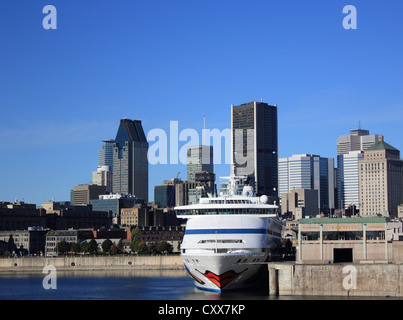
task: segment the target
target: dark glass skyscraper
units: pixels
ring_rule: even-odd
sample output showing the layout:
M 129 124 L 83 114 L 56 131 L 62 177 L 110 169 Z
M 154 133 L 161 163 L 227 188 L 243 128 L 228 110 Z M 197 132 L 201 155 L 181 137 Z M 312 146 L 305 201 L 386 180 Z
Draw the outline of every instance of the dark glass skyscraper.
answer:
M 113 193 L 128 194 L 134 195 L 138 198 L 148 201 L 148 160 L 147 156 L 148 150 L 148 144 L 140 121 L 138 120 L 122 119 L 116 136 L 113 151 Z
M 278 194 L 278 133 L 277 110 L 277 105 L 271 106 L 266 103 L 254 101 L 237 106 L 231 105 L 232 156 L 233 174 L 240 176 L 248 176 L 255 189 L 257 195 L 266 195 L 270 197 L 272 201 L 277 200 Z

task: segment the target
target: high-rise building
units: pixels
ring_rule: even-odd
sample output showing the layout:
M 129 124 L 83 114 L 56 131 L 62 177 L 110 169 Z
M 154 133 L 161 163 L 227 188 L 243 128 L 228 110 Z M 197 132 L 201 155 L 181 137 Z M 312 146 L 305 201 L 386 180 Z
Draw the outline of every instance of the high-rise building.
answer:
M 213 146 L 201 145 L 192 146 L 188 147 L 187 152 L 187 182 L 195 182 L 196 173 L 200 172 L 205 171 L 213 173 L 214 171 L 213 156 Z
M 364 159 L 364 151 L 351 151 L 345 154 L 341 154 L 337 156 L 338 168 L 338 188 L 337 186 L 338 194 L 338 208 L 342 209 L 346 209 L 349 207 L 354 205 L 356 209 L 360 209 L 359 200 L 359 162 Z
M 174 207 L 175 205 L 175 185 L 171 184 L 165 184 L 161 185 L 158 185 L 154 187 L 154 202 L 158 204 L 159 206 L 164 208 L 167 207 Z
M 99 198 L 99 195 L 102 195 L 106 193 L 106 186 L 92 185 L 91 185 L 86 184 L 86 185 L 73 186 L 73 205 L 81 205 L 90 204 L 90 200 L 97 199 Z
M 365 216 L 388 215 L 398 217 L 398 206 L 403 203 L 403 160 L 400 160 L 400 151 L 383 141 L 380 141 L 364 151 L 364 159 L 359 164 L 359 172 L 360 204 L 361 206 L 360 215 Z
M 297 155 L 294 155 L 288 158 L 279 158 L 279 193 L 284 194 L 292 192 L 296 189 L 313 189 L 318 190 L 318 206 L 322 212 L 326 213 L 335 208 L 334 175 L 334 159 L 330 158 L 320 157 L 319 155 L 305 154 L 301 154 Z
M 278 134 L 277 111 L 277 105 L 271 106 L 266 103 L 254 101 L 237 106 L 231 105 L 231 135 L 232 173 L 238 176 L 248 176 L 251 184 L 253 185 L 257 195 L 267 195 L 272 201 L 278 199 Z
M 112 186 L 114 194 L 130 194 L 134 195 L 138 198 L 148 201 L 148 160 L 147 156 L 148 150 L 148 144 L 140 121 L 136 120 L 122 119 L 117 133 L 113 149 L 113 181 Z
M 103 141 L 104 143 L 99 151 L 99 158 L 98 165 L 101 166 L 109 166 L 109 171 L 113 173 L 113 145 L 115 142 L 115 140 L 109 139 L 110 140 L 105 140 Z
M 337 140 L 337 202 L 336 207 L 343 210 L 354 205 L 358 210 L 360 206 L 359 201 L 359 187 L 358 176 L 359 166 L 358 161 L 363 159 L 363 151 L 367 149 L 377 142 L 379 141 L 383 141 L 383 135 L 370 135 L 369 130 L 359 128 L 351 130 L 349 135 L 340 136 Z
M 100 186 L 105 186 L 106 188 L 106 192 L 111 194 L 112 190 L 112 172 L 110 171 L 110 167 L 105 165 L 106 166 L 98 166 L 96 172 L 95 170 L 92 174 L 92 184 Z
M 365 130 L 360 128 L 356 129 L 350 130 L 350 134 L 341 136 L 337 140 L 337 153 L 338 155 L 342 154 L 346 154 L 351 151 L 361 151 L 365 150 L 377 142 L 383 140 L 383 135 L 370 135 L 369 130 Z
M 281 195 L 281 209 L 282 215 L 289 216 L 291 213 L 295 220 L 297 220 L 308 217 L 315 217 L 319 213 L 318 202 L 318 190 L 312 189 L 296 189 L 291 192 L 282 194 Z

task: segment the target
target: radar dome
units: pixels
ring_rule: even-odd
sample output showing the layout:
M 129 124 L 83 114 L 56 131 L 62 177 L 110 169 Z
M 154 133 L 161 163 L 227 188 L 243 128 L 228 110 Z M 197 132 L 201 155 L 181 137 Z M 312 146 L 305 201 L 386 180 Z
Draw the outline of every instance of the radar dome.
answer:
M 267 195 L 262 195 L 260 198 L 260 202 L 263 203 L 268 203 L 268 199 L 269 200 Z

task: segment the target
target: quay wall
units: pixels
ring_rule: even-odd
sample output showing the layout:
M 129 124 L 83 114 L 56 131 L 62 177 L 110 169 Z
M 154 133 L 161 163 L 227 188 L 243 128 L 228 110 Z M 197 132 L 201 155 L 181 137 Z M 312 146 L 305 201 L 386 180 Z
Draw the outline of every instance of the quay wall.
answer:
M 34 257 L 12 258 L 4 258 L 0 259 L 0 272 L 4 271 L 8 272 L 17 271 L 42 271 L 45 266 L 50 265 L 54 266 L 58 270 L 65 270 L 69 271 L 76 270 L 118 270 L 184 270 L 184 266 L 182 261 L 180 255 L 163 255 L 159 256 L 77 256 L 55 257 Z
M 315 264 L 269 263 L 269 294 L 283 296 L 327 296 L 350 297 L 403 297 L 403 264 L 379 262 L 374 261 L 372 262 L 353 264 L 324 264 L 326 265 Z

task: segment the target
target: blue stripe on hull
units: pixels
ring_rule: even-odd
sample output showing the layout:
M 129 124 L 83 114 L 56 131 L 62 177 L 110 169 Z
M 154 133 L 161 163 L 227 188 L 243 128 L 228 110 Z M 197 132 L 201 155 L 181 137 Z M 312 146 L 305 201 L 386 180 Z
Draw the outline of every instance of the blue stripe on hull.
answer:
M 186 230 L 185 235 L 200 234 L 266 234 L 268 230 L 264 229 L 190 229 Z

